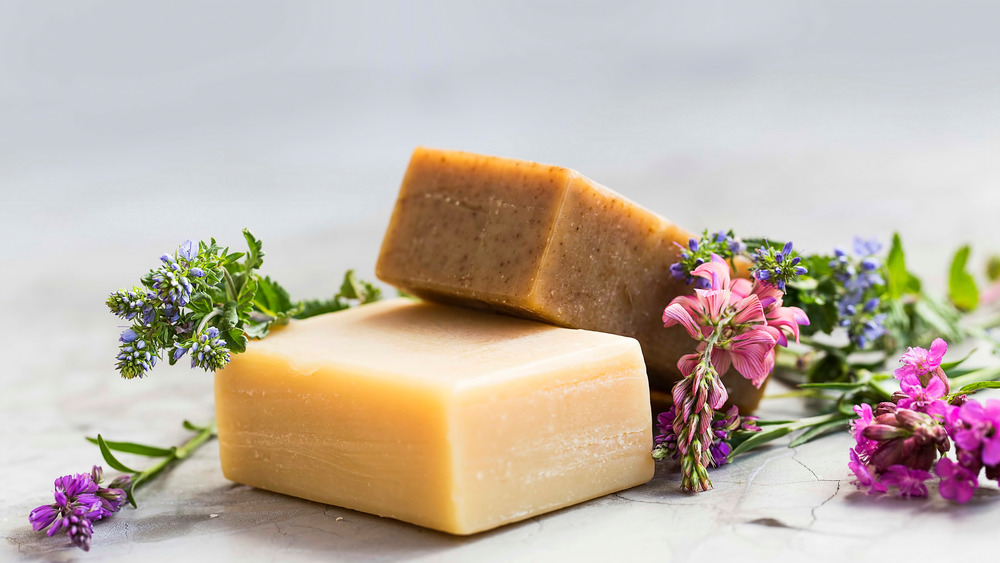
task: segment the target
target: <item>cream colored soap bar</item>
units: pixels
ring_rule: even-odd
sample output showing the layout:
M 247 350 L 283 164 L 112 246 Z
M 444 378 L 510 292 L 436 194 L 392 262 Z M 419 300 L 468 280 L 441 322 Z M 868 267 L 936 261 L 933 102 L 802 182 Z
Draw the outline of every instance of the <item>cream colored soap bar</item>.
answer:
M 663 328 L 662 312 L 674 297 L 692 290 L 671 276 L 669 269 L 692 236 L 688 231 L 570 169 L 527 161 L 419 147 L 412 155 L 382 246 L 376 269 L 378 278 L 426 299 L 500 311 L 566 327 L 600 331 L 636 338 L 641 345 L 652 387 L 667 391 L 681 375 L 676 366 L 680 356 L 693 352 L 694 343 L 681 327 Z M 745 413 L 754 410 L 761 394 L 733 370 L 725 379 L 731 398 Z
M 398 299 L 292 323 L 251 346 L 216 375 L 215 388 L 219 443 L 223 473 L 228 479 L 256 487 L 398 519 L 459 535 L 482 531 L 644 483 L 653 477 L 651 418 L 646 375 L 639 346 L 632 338 L 564 328 L 482 312 Z

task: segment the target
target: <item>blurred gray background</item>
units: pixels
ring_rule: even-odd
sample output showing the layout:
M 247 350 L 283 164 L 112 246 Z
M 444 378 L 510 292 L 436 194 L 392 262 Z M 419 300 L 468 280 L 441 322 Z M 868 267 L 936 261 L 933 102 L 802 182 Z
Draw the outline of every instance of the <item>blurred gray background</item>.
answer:
M 83 434 L 168 444 L 184 439 L 179 420 L 206 421 L 212 414 L 211 376 L 179 366 L 158 368 L 145 382 L 120 382 L 112 369 L 120 325 L 103 307 L 107 292 L 132 283 L 184 239 L 213 237 L 239 248 L 244 225 L 265 240 L 265 271 L 285 284 L 297 299 L 331 295 L 347 267 L 370 279 L 378 247 L 412 148 L 425 145 L 541 161 L 574 168 L 692 230 L 735 228 L 738 234 L 793 239 L 805 251 L 827 250 L 858 235 L 886 238 L 895 230 L 902 232 L 912 267 L 940 289 L 951 253 L 960 243 L 974 242 L 974 265 L 1000 249 L 997 221 L 1000 206 L 1000 5 L 994 2 L 834 1 L 609 2 L 569 1 L 460 2 L 66 1 L 0 1 L 0 339 L 4 462 L 0 466 L 0 503 L 9 546 L 44 557 L 73 557 L 26 529 L 26 512 L 46 499 L 56 475 L 85 470 L 100 458 Z M 191 533 L 207 512 L 237 513 L 211 447 L 190 464 L 149 488 L 152 508 L 121 516 L 101 534 L 122 546 L 107 557 L 139 552 L 139 544 Z M 266 524 L 303 506 L 255 490 L 246 493 L 267 506 L 252 516 Z M 170 553 L 190 554 L 197 545 L 153 543 L 143 554 L 166 559 Z M 236 516 L 219 529 L 252 543 L 255 528 Z M 831 453 L 832 480 L 847 478 L 841 462 Z M 603 544 L 597 539 L 577 544 L 581 552 Z

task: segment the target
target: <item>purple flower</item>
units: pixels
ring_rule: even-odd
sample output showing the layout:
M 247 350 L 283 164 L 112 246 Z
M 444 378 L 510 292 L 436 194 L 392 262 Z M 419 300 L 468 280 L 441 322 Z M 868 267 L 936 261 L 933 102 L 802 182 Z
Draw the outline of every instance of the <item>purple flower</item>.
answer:
M 207 371 L 212 371 L 222 369 L 229 363 L 231 357 L 225 341 L 220 336 L 219 330 L 214 327 L 208 327 L 189 342 L 187 349 L 191 351 L 191 368 L 200 367 Z M 174 353 L 178 359 L 183 353 L 179 347 Z
M 179 245 L 177 253 L 178 258 L 182 258 L 186 261 L 192 261 L 197 254 L 197 250 L 192 241 L 189 238 Z
M 926 497 L 928 492 L 925 481 L 932 478 L 932 474 L 927 471 L 916 469 L 912 469 L 902 465 L 892 465 L 881 475 L 882 483 L 888 486 L 895 486 L 899 496 L 906 498 L 915 497 Z
M 939 483 L 939 490 L 942 497 L 953 500 L 959 503 L 964 503 L 969 501 L 978 487 L 978 478 L 975 473 L 948 458 L 940 458 L 935 467 L 935 472 L 941 479 Z
M 943 415 L 946 409 L 945 403 L 941 400 L 946 396 L 948 391 L 947 385 L 941 378 L 932 377 L 925 388 L 916 377 L 908 376 L 900 382 L 901 391 L 906 394 L 897 403 L 898 408 L 903 408 L 926 412 L 932 411 Z
M 853 242 L 853 248 L 855 253 L 860 256 L 867 257 L 877 254 L 883 247 L 882 243 L 876 238 L 866 240 L 856 236 Z
M 989 466 L 1000 464 L 1000 400 L 990 399 L 984 405 L 975 400 L 969 400 L 959 407 L 951 407 L 946 417 L 946 421 L 950 433 L 959 449 L 969 452 L 979 452 L 979 461 L 982 465 Z
M 128 476 L 123 476 L 114 480 L 109 488 L 101 488 L 99 484 L 103 476 L 103 470 L 98 466 L 94 466 L 90 474 L 67 475 L 57 478 L 54 483 L 54 503 L 37 507 L 29 515 L 29 521 L 36 532 L 48 528 L 47 535 L 51 537 L 64 529 L 72 544 L 85 550 L 89 550 L 93 531 L 92 522 L 109 516 L 120 509 L 126 499 L 126 494 L 122 487 L 128 486 Z
M 894 371 L 895 378 L 902 381 L 908 378 L 917 379 L 926 386 L 929 375 L 933 375 L 939 367 L 948 347 L 947 343 L 942 338 L 937 338 L 932 343 L 929 351 L 919 347 L 910 347 L 900 360 L 904 365 Z
M 877 442 L 873 440 L 866 438 L 863 433 L 865 429 L 873 423 L 873 413 L 870 405 L 864 403 L 859 405 L 855 405 L 854 411 L 860 418 L 850 421 L 850 431 L 857 443 L 855 449 L 861 456 L 867 458 L 874 451 L 877 446 Z
M 880 482 L 869 466 L 862 461 L 855 450 L 851 448 L 850 453 L 851 460 L 848 466 L 854 474 L 856 478 L 853 482 L 859 489 L 864 491 L 868 494 L 881 494 L 887 492 L 887 487 Z

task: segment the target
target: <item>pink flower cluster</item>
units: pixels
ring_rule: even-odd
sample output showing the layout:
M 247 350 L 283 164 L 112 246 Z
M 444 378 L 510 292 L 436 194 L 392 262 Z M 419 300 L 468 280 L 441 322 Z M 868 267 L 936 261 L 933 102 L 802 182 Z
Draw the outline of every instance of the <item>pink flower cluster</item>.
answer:
M 683 356 L 677 366 L 685 376 L 690 375 L 698 363 L 711 335 L 721 328 L 723 335 L 711 350 L 711 362 L 720 376 L 732 367 L 759 388 L 773 368 L 775 360 L 774 349 L 776 345 L 787 346 L 788 337 L 799 338 L 799 325 L 809 325 L 809 319 L 799 307 L 782 307 L 783 292 L 766 281 L 741 279 L 731 280 L 729 264 L 713 253 L 711 261 L 697 267 L 691 274 L 707 280 L 707 289 L 695 289 L 695 295 L 676 297 L 663 312 L 663 324 L 668 327 L 678 324 L 685 328 L 689 335 L 700 342 L 696 353 Z M 720 408 L 727 398 L 723 396 L 714 408 Z
M 947 376 L 940 365 L 948 345 L 941 339 L 935 339 L 930 350 L 912 347 L 900 358 L 903 366 L 895 370 L 894 375 L 900 382 L 901 391 L 893 394 L 892 401 L 881 403 L 874 408 L 864 403 L 853 408 L 860 418 L 851 422 L 851 431 L 857 443 L 850 453 L 849 467 L 855 475 L 855 484 L 870 494 L 886 493 L 891 487 L 902 497 L 925 497 L 928 493 L 926 482 L 933 477 L 931 470 L 939 477 L 939 491 L 943 497 L 964 503 L 970 500 L 979 483 L 979 474 L 984 468 L 987 479 L 1000 480 L 1000 400 L 992 399 L 982 403 L 959 394 L 946 403 L 950 389 Z M 943 455 L 950 451 L 952 441 L 955 445 L 955 461 Z

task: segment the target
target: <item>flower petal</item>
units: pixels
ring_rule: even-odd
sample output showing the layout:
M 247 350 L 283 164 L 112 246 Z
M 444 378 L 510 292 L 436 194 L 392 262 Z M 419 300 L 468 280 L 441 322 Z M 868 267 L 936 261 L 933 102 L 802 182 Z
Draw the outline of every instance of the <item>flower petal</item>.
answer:
M 700 328 L 694 320 L 688 310 L 675 299 L 672 303 L 665 308 L 662 319 L 665 327 L 669 327 L 679 323 L 688 333 L 691 338 L 697 339 L 701 339 L 702 335 Z
M 712 260 L 695 268 L 691 273 L 692 276 L 702 277 L 708 281 L 712 290 L 718 290 L 728 287 L 730 280 L 730 266 L 719 256 L 712 253 Z

